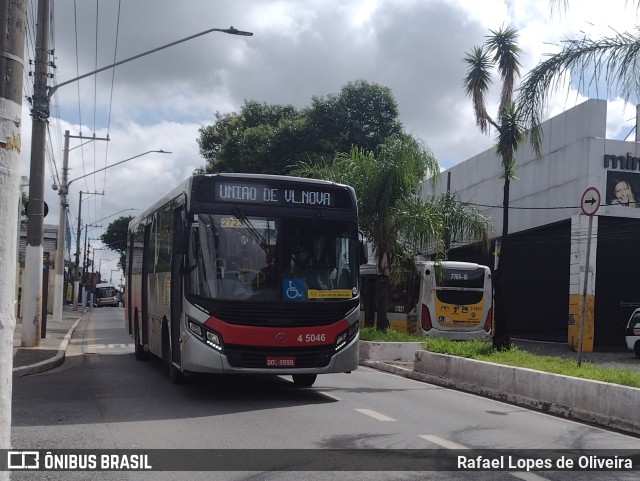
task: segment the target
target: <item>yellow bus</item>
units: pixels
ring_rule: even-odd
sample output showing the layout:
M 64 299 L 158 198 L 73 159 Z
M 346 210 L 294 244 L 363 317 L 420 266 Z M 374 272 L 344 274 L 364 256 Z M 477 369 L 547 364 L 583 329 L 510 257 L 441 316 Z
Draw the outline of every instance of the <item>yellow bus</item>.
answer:
M 431 261 L 421 261 L 416 263 L 417 271 L 404 277 L 402 283 L 389 285 L 387 311 L 387 316 L 390 328 L 399 332 L 458 340 L 475 339 L 490 339 L 492 334 L 493 297 L 492 276 L 489 267 L 480 264 L 450 261 L 435 262 Z M 375 264 L 367 264 L 360 267 L 361 285 L 361 299 L 360 326 L 375 325 L 375 279 L 377 272 Z M 372 312 L 367 319 L 367 312 Z

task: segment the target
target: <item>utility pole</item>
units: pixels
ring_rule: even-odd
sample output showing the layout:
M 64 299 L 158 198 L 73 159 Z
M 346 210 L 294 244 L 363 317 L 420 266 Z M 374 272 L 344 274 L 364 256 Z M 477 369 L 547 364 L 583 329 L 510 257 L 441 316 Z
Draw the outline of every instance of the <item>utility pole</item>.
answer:
M 78 310 L 78 295 L 80 292 L 80 284 L 81 284 L 79 264 L 80 252 L 80 248 L 82 225 L 81 221 L 82 191 L 80 191 L 79 194 L 78 221 L 77 228 L 76 247 L 74 271 L 74 295 L 73 310 Z M 96 195 L 104 195 L 104 193 L 92 192 L 85 192 L 85 194 Z M 85 253 L 86 251 L 86 225 L 85 227 Z M 83 267 L 83 277 L 85 273 L 85 271 Z
M 0 72 L 0 155 L 0 230 L 0 277 L 0 450 L 11 449 L 11 414 L 13 351 L 13 336 L 16 322 L 15 299 L 17 245 L 17 232 L 19 196 L 19 170 L 21 142 L 20 134 L 21 124 L 21 108 L 23 89 L 24 51 L 26 16 L 26 0 L 14 0 L 0 2 Z M 0 471 L 0 480 L 9 480 L 9 471 Z
M 78 309 L 78 299 L 80 282 L 79 277 L 79 263 L 80 247 L 81 225 L 81 217 L 82 195 L 82 191 L 80 191 L 79 194 L 78 221 L 76 236 L 76 250 L 75 254 L 74 275 L 73 303 L 73 309 L 74 311 Z
M 66 226 L 66 209 L 68 206 L 66 188 L 67 190 L 69 146 L 69 139 L 70 133 L 67 129 L 65 133 L 63 157 L 62 180 L 62 184 L 60 187 L 60 207 L 57 238 L 57 246 L 55 262 L 55 279 L 54 298 L 53 321 L 62 321 L 62 315 L 64 299 L 64 258 Z
M 67 129 L 65 136 L 63 158 L 63 174 L 59 193 L 60 197 L 60 210 L 57 241 L 55 291 L 53 319 L 58 321 L 62 320 L 62 315 L 64 296 L 64 259 L 66 222 L 66 210 L 68 206 L 68 200 L 67 198 L 70 184 L 79 178 L 68 181 L 69 139 L 72 138 L 98 140 L 111 140 L 108 138 L 102 138 L 70 135 L 70 133 Z M 78 253 L 76 250 L 76 260 L 74 276 L 74 298 L 73 309 L 77 311 L 78 275 Z M 77 237 L 79 246 L 80 226 L 81 220 L 79 211 L 78 220 L 78 232 Z M 82 201 L 82 192 L 80 192 L 80 209 Z
M 43 236 L 44 208 L 44 185 L 46 128 L 49 116 L 49 101 L 47 89 L 49 48 L 48 47 L 50 4 L 49 0 L 38 0 L 35 65 L 34 88 L 31 113 L 32 117 L 32 132 L 29 197 L 25 262 L 25 272 L 23 282 L 22 301 L 23 307 L 21 345 L 27 347 L 35 347 L 39 345 L 40 337 L 42 304 Z

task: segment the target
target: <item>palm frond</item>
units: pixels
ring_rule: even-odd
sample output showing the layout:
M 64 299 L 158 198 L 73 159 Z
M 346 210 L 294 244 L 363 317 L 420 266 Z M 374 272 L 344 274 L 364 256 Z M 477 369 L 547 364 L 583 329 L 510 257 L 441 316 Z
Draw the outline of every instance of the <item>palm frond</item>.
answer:
M 511 173 L 515 161 L 513 160 L 516 152 L 523 141 L 525 137 L 525 130 L 522 125 L 519 111 L 513 103 L 509 103 L 505 107 L 501 114 L 501 121 L 500 123 L 501 129 L 496 148 L 496 152 L 501 156 L 505 174 L 508 178 L 512 178 Z
M 530 128 L 539 125 L 550 96 L 561 87 L 565 85 L 567 73 L 581 88 L 596 82 L 600 78 L 604 78 L 609 87 L 617 87 L 626 101 L 632 94 L 640 95 L 640 83 L 638 79 L 640 72 L 640 33 L 637 28 L 634 34 L 628 32 L 616 33 L 611 37 L 594 40 L 586 36 L 577 40 L 565 40 L 562 51 L 553 55 L 539 64 L 527 74 L 519 90 L 519 107 L 526 116 L 525 125 Z M 538 155 L 540 154 L 540 130 L 532 132 L 532 144 Z
M 517 43 L 518 35 L 517 31 L 512 28 L 502 28 L 496 31 L 491 31 L 492 35 L 488 36 L 486 43 L 487 49 L 493 53 L 493 61 L 497 68 L 502 80 L 501 99 L 499 109 L 500 113 L 507 104 L 511 103 L 515 86 L 515 81 L 520 75 L 520 63 L 519 58 L 522 51 Z
M 476 123 L 482 133 L 488 132 L 488 126 L 489 116 L 486 110 L 486 101 L 485 96 L 492 82 L 490 72 L 492 64 L 488 54 L 482 47 L 474 47 L 470 53 L 467 53 L 463 60 L 468 65 L 467 74 L 463 82 L 467 96 L 471 97 Z
M 550 11 L 552 16 L 554 15 L 556 11 L 559 13 L 568 10 L 569 0 L 550 0 Z

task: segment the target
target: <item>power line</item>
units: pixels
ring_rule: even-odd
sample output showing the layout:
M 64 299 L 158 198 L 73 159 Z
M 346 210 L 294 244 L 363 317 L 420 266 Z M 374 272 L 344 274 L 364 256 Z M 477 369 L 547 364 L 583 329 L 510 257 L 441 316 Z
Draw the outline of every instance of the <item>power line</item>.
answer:
M 95 42 L 94 65 L 94 70 L 98 70 L 98 54 L 99 32 L 99 0 L 96 0 L 95 25 Z M 96 130 L 97 101 L 97 91 L 98 75 L 93 76 L 94 82 L 93 105 L 93 132 L 95 136 Z M 97 146 L 95 142 L 93 145 L 93 172 L 97 170 L 96 162 L 97 156 L 96 148 Z M 96 186 L 95 173 L 93 177 L 94 183 L 94 190 L 97 191 Z
M 112 70 L 111 86 L 110 93 L 109 105 L 107 121 L 107 138 L 111 137 L 110 136 L 110 127 L 112 110 L 116 68 L 115 66 Z M 119 27 L 121 7 L 121 0 L 119 0 L 118 5 L 115 37 L 114 48 L 113 63 L 115 64 L 117 60 L 117 53 L 119 33 Z M 105 151 L 105 166 L 107 165 L 109 146 L 108 142 Z M 105 191 L 106 181 L 106 172 L 103 181 L 103 186 L 102 190 Z
M 580 205 L 568 206 L 541 207 L 522 207 L 509 205 L 509 210 L 548 210 L 571 209 L 581 209 Z M 501 205 L 491 205 L 481 204 L 469 202 L 455 201 L 463 205 L 479 207 L 502 209 L 504 207 Z M 600 204 L 601 207 L 607 204 Z

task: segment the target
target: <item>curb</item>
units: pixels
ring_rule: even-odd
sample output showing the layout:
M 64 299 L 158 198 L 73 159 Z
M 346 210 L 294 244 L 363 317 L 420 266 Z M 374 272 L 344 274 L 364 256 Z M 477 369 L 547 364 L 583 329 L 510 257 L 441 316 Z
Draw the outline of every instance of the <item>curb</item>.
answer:
M 574 408 L 551 402 L 542 401 L 517 394 L 509 393 L 462 381 L 432 375 L 382 361 L 372 361 L 368 360 L 361 362 L 361 365 L 414 380 L 489 398 L 499 401 L 528 408 L 545 413 L 569 419 L 575 419 L 592 424 L 630 434 L 640 435 L 640 424 L 628 420 Z
M 368 367 L 418 381 L 465 392 L 528 408 L 556 416 L 580 421 L 634 435 L 640 435 L 640 415 L 636 414 L 637 401 L 640 397 L 640 389 L 560 375 L 503 365 L 432 353 L 421 350 L 414 351 L 412 363 L 406 361 L 407 353 L 394 343 L 379 343 L 362 341 L 359 364 Z M 594 399 L 605 402 L 585 403 L 585 399 Z M 602 396 L 604 389 L 612 396 Z M 624 414 L 626 408 L 632 413 L 628 416 Z M 615 404 L 609 403 L 612 398 Z
M 32 365 L 13 368 L 13 377 L 16 378 L 22 377 L 47 371 L 60 366 L 64 363 L 67 348 L 72 335 L 79 324 L 84 318 L 87 311 L 85 311 L 76 321 L 67 332 L 62 341 L 59 348 L 56 353 L 52 358 L 42 361 Z

